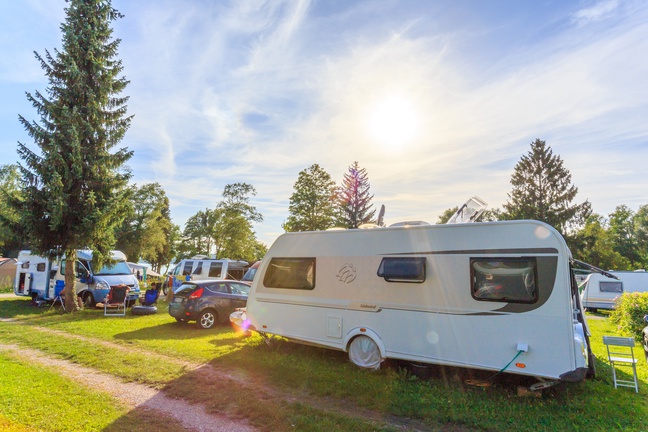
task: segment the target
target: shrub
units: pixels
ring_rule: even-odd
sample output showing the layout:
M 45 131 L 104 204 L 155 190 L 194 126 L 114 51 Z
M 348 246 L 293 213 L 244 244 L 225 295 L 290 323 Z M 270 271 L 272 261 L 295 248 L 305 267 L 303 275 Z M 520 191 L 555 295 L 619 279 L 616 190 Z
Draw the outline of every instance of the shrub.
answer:
M 625 293 L 618 298 L 616 304 L 616 308 L 610 316 L 611 321 L 616 324 L 620 332 L 631 335 L 637 340 L 641 340 L 642 329 L 647 325 L 643 319 L 648 312 L 648 292 L 636 293 Z

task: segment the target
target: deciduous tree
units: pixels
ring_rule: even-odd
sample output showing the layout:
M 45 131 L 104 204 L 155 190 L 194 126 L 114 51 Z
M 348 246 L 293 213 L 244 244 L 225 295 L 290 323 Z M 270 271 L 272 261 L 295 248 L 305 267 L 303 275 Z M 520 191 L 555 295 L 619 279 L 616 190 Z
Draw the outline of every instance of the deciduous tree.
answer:
M 283 227 L 286 232 L 325 230 L 333 226 L 335 219 L 333 200 L 335 192 L 335 183 L 329 174 L 317 164 L 314 164 L 299 173 L 289 205 L 289 215 Z

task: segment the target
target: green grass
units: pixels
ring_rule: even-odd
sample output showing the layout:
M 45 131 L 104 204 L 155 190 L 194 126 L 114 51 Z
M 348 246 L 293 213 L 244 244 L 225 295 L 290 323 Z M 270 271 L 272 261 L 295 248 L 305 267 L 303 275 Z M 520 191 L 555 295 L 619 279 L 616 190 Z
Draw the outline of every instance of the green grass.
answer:
M 639 362 L 640 394 L 628 388 L 613 389 L 610 367 L 605 360 L 602 334 L 617 334 L 616 328 L 606 319 L 589 319 L 592 347 L 597 357 L 597 378 L 576 384 L 562 384 L 546 390 L 540 398 L 517 397 L 517 385 L 527 385 L 530 381 L 506 374 L 496 377 L 488 387 L 472 387 L 464 383 L 466 378 L 485 379 L 493 374 L 452 368 L 433 367 L 434 377 L 427 381 L 417 379 L 394 362 L 377 372 L 361 370 L 348 362 L 345 353 L 305 346 L 278 340 L 269 347 L 257 336 L 246 337 L 235 333 L 226 325 L 205 332 L 191 325 L 177 323 L 165 311 L 165 303 L 160 303 L 158 315 L 105 318 L 102 311 L 90 310 L 71 315 L 30 307 L 28 301 L 21 299 L 1 299 L 0 316 L 13 318 L 24 325 L 0 323 L 0 341 L 30 346 L 57 356 L 119 375 L 125 379 L 165 388 L 170 394 L 205 404 L 209 410 L 226 414 L 235 418 L 243 417 L 262 430 L 380 430 L 380 418 L 394 416 L 413 419 L 431 430 L 447 425 L 455 425 L 482 430 L 648 430 L 648 367 L 638 344 L 636 351 L 641 358 Z M 210 364 L 217 369 L 229 371 L 231 378 L 205 379 L 203 371 L 188 371 L 178 360 Z M 64 336 L 53 339 L 50 331 L 35 331 L 39 329 L 62 331 Z M 123 349 L 108 349 L 98 341 L 117 344 Z M 97 342 L 91 343 L 64 335 L 78 335 Z
M 102 430 L 125 414 L 127 410 L 108 395 L 89 390 L 56 374 L 53 370 L 24 362 L 0 353 L 0 404 L 2 408 L 2 419 L 0 425 L 4 422 L 7 429 L 12 427 L 16 430 L 75 431 L 85 431 Z

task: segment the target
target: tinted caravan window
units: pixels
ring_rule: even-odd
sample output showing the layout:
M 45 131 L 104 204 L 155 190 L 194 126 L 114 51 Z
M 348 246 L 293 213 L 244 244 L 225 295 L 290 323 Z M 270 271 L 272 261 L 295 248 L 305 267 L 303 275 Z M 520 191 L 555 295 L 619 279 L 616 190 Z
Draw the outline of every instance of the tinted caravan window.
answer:
M 377 273 L 379 277 L 383 277 L 387 282 L 402 282 L 421 283 L 425 281 L 426 273 L 425 267 L 426 257 L 385 257 L 382 260 Z
M 302 289 L 305 290 L 312 290 L 315 286 L 315 258 L 273 258 L 270 262 L 265 273 L 263 283 L 266 287 L 273 288 Z
M 600 292 L 602 292 L 623 293 L 623 285 L 621 281 L 608 282 L 606 281 L 601 281 L 600 280 L 599 285 Z
M 535 258 L 474 258 L 470 260 L 471 272 L 471 287 L 472 295 L 476 300 L 520 303 L 532 303 L 538 300 L 537 283 L 537 267 Z
M 221 262 L 211 262 L 210 265 L 209 272 L 208 276 L 211 278 L 215 277 L 216 278 L 220 278 L 221 276 L 222 269 L 223 263 Z

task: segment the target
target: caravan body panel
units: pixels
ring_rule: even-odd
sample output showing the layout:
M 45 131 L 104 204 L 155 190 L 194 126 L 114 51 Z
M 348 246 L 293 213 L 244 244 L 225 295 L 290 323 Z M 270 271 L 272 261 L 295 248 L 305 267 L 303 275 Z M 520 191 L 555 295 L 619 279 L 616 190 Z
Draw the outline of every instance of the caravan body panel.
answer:
M 284 336 L 294 340 L 346 351 L 349 343 L 360 332 L 372 335 L 384 358 L 493 370 L 500 370 L 518 356 L 507 372 L 557 379 L 587 368 L 587 348 L 576 328 L 568 250 L 562 237 L 548 225 L 534 221 L 507 222 L 403 227 L 295 233 L 284 234 L 277 239 L 260 265 L 247 303 L 247 318 L 257 331 Z M 522 296 L 512 301 L 505 280 L 514 280 Z

